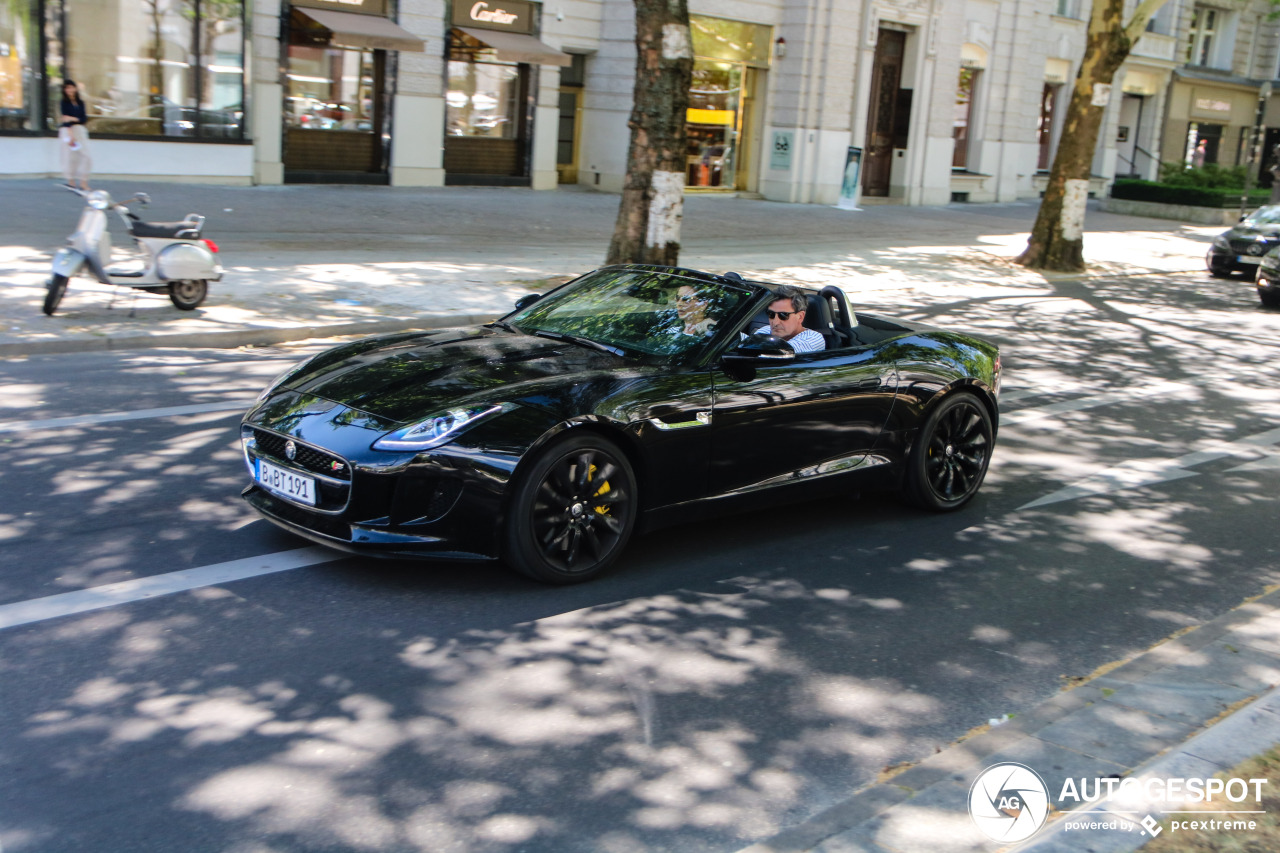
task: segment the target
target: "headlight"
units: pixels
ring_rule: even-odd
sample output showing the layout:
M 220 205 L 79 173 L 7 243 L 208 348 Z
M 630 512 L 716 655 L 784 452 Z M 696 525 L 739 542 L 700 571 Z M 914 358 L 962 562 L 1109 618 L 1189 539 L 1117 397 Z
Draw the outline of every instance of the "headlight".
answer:
M 374 449 L 396 451 L 431 449 L 451 441 L 456 435 L 480 421 L 514 408 L 514 404 L 502 404 L 453 409 L 445 413 L 425 420 L 385 435 L 374 443 Z
M 316 356 L 312 356 L 305 359 L 290 367 L 273 379 L 258 396 L 255 403 L 260 403 L 264 401 L 283 383 L 306 367 Z
M 97 190 L 90 193 L 87 200 L 89 205 L 98 210 L 105 210 L 109 208 L 111 204 L 109 194 L 105 191 L 101 190 Z
M 1225 251 L 1231 251 L 1231 247 L 1227 237 L 1220 235 L 1215 238 L 1212 244 L 1214 248 L 1221 249 Z

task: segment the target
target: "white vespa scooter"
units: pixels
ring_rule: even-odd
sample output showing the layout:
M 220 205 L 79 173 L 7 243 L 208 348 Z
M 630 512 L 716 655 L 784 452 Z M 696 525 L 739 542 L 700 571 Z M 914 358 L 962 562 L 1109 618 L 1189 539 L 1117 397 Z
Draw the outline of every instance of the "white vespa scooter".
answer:
M 126 207 L 135 200 L 147 205 L 151 199 L 143 192 L 116 204 L 105 190 L 84 191 L 68 188 L 87 199 L 76 230 L 68 239 L 68 245 L 55 253 L 43 311 L 51 316 L 63 299 L 69 279 L 86 267 L 102 283 L 138 289 L 153 293 L 166 293 L 179 310 L 193 310 L 206 299 L 209 281 L 221 280 L 222 270 L 215 260 L 216 244 L 201 237 L 205 216 L 191 213 L 181 222 L 149 223 L 141 220 Z M 111 240 L 108 228 L 108 210 L 120 215 L 139 250 L 137 259 L 140 265 L 130 269 L 106 269 L 111 259 Z

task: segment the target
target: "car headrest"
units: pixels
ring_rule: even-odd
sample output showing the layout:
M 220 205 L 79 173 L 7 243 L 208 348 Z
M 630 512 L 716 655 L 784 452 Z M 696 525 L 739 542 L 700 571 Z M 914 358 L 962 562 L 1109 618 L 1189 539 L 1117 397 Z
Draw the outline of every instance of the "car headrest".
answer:
M 829 304 L 827 300 L 819 295 L 809 294 L 807 298 L 807 306 L 804 321 L 804 326 L 819 332 L 825 336 L 834 333 L 835 329 Z

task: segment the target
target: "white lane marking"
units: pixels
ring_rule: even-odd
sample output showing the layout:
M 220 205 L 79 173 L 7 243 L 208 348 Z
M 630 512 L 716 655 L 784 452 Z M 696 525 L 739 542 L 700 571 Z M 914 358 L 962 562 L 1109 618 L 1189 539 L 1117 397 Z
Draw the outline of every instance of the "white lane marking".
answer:
M 0 606 L 0 629 L 8 628 L 91 611 L 127 603 L 347 558 L 346 554 L 322 547 L 308 547 L 299 549 L 237 560 L 74 591 Z
M 1098 495 L 1155 484 L 1199 475 L 1186 468 L 1226 457 L 1264 450 L 1280 442 L 1280 427 L 1230 442 L 1215 441 L 1203 449 L 1172 459 L 1132 460 L 1106 470 L 1022 506 L 1019 510 L 1070 500 L 1090 495 Z
M 136 410 L 132 411 L 106 413 L 94 415 L 73 416 L 33 421 L 20 421 L 0 422 L 0 433 L 27 431 L 39 429 L 54 429 L 132 420 L 220 412 L 244 412 L 252 405 L 248 400 Z
M 1193 386 L 1180 382 L 1160 382 L 1152 385 L 1109 391 L 1067 401 L 1014 411 L 1000 416 L 1000 426 L 1016 425 L 1040 420 L 1062 414 L 1094 408 L 1119 402 L 1124 402 L 1157 395 L 1189 391 Z

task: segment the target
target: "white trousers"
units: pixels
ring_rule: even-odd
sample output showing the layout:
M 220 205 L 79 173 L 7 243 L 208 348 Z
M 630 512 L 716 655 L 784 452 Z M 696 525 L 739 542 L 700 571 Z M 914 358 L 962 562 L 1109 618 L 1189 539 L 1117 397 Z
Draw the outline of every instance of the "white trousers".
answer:
M 91 161 L 89 149 L 89 137 L 86 127 L 80 123 L 60 129 L 59 136 L 64 177 L 67 183 L 72 184 L 79 182 L 88 183 L 91 167 Z

